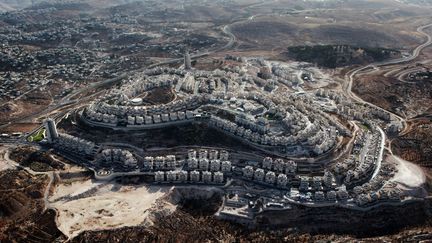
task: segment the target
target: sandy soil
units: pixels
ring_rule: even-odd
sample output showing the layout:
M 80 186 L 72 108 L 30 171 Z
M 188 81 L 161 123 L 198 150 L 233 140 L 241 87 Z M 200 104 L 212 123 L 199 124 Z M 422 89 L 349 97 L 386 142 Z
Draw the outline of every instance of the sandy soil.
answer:
M 422 168 L 410 162 L 404 160 L 396 156 L 390 156 L 389 160 L 397 163 L 397 167 L 398 171 L 395 176 L 390 180 L 399 184 L 398 187 L 404 191 L 407 195 L 417 197 L 422 197 L 427 196 L 427 192 L 424 188 L 426 181 L 426 177 L 424 172 Z
M 11 163 L 11 160 L 10 162 L 8 151 L 10 148 L 11 147 L 7 146 L 0 145 L 0 172 L 6 170 L 10 169 L 14 169 L 15 168 L 15 164 Z
M 392 180 L 393 181 L 403 184 L 409 187 L 419 187 L 423 185 L 426 181 L 426 178 L 424 173 L 422 169 L 418 166 L 410 162 L 404 160 L 396 156 L 392 156 L 392 160 L 396 161 L 399 165 L 397 167 L 398 171 L 395 176 Z
M 55 191 L 51 197 L 50 196 L 50 201 L 56 201 L 61 198 L 67 196 L 76 196 L 80 194 L 90 190 L 90 189 L 98 187 L 98 186 L 103 185 L 103 183 L 90 180 L 85 180 L 87 181 L 82 181 L 71 183 L 58 185 L 55 189 Z
M 0 171 L 9 170 L 7 169 L 12 169 L 13 167 L 8 163 L 4 157 L 4 155 L 5 151 L 0 146 Z
M 152 225 L 152 213 L 158 211 L 163 211 L 168 214 L 175 210 L 175 206 L 166 202 L 159 203 L 159 199 L 165 196 L 169 191 L 168 187 L 163 188 L 159 187 L 145 186 L 125 186 L 114 183 L 101 183 L 89 180 L 71 183 L 67 185 L 63 184 L 59 185 L 50 199 L 52 207 L 56 208 L 58 212 L 57 223 L 58 228 L 71 239 L 83 231 L 94 230 L 113 229 L 127 226 L 148 225 Z M 65 196 L 72 196 L 73 198 L 69 197 L 63 198 Z M 157 205 L 162 207 L 156 207 L 157 200 Z

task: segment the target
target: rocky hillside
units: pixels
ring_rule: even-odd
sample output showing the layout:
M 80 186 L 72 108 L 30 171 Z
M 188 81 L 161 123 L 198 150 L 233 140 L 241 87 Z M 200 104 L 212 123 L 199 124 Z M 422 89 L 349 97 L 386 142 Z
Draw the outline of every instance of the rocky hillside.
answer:
M 52 242 L 59 237 L 63 237 L 62 233 L 58 230 L 55 224 L 55 212 L 52 210 L 43 211 L 44 207 L 43 196 L 48 179 L 45 175 L 33 176 L 26 172 L 21 170 L 11 170 L 0 172 L 0 242 Z

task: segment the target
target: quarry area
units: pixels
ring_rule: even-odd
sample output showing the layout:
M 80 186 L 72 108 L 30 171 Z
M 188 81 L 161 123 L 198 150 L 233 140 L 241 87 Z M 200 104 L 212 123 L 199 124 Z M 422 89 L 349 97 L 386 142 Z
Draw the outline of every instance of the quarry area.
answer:
M 362 241 L 369 242 L 427 242 L 432 240 L 432 155 L 431 58 L 432 32 L 431 5 L 420 1 L 303 1 L 297 0 L 261 1 L 205 1 L 191 0 L 102 2 L 97 0 L 58 2 L 23 1 L 21 7 L 12 0 L 0 1 L 0 175 L 0 242 L 227 242 L 238 241 L 270 242 Z
M 54 192 L 52 197 L 48 198 L 50 207 L 55 208 L 58 213 L 57 219 L 59 230 L 63 232 L 67 237 L 72 238 L 76 236 L 80 233 L 87 230 L 104 230 L 129 226 L 136 226 L 140 225 L 149 226 L 153 224 L 152 218 L 152 214 L 155 210 L 159 213 L 165 212 L 168 216 L 170 212 L 175 210 L 174 206 L 162 201 L 162 197 L 168 193 L 169 188 L 160 188 L 128 186 L 123 186 L 110 183 L 94 183 L 90 181 L 81 181 L 67 186 L 63 184 L 57 187 Z

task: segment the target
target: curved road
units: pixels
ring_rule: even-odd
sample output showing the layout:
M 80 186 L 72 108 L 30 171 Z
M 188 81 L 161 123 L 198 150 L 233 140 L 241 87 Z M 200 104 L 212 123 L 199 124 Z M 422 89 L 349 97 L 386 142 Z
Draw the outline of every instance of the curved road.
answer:
M 369 69 L 378 67 L 383 66 L 398 64 L 411 61 L 417 58 L 423 49 L 427 47 L 432 44 L 432 36 L 425 32 L 424 33 L 424 29 L 431 27 L 432 23 L 417 28 L 417 32 L 418 32 L 427 37 L 426 41 L 418 46 L 414 49 L 411 56 L 382 62 L 378 62 L 367 65 L 353 70 L 349 72 L 345 75 L 345 80 L 348 81 L 348 84 L 345 91 L 348 96 L 359 103 L 368 105 L 382 111 L 389 113 L 396 118 L 402 122 L 404 128 L 408 127 L 407 126 L 406 120 L 400 116 L 394 113 L 376 105 L 366 101 L 361 98 L 352 92 L 352 84 L 355 76 L 360 72 Z
M 35 117 L 39 117 L 43 115 L 60 109 L 64 107 L 69 105 L 73 105 L 79 103 L 79 100 L 73 98 L 84 92 L 99 88 L 105 85 L 115 83 L 125 78 L 134 73 L 139 72 L 146 69 L 153 68 L 158 66 L 176 63 L 183 61 L 183 58 L 172 58 L 167 60 L 156 63 L 139 69 L 125 72 L 120 74 L 116 77 L 90 84 L 87 86 L 76 90 L 64 97 L 56 104 L 51 105 L 42 111 L 33 113 L 20 118 L 15 119 L 4 124 L 0 124 L 0 128 L 6 127 L 14 123 L 24 122 L 29 119 L 33 119 Z M 194 59 L 205 56 L 228 49 L 232 48 L 237 40 L 236 36 L 231 32 L 231 25 L 241 22 L 250 21 L 256 16 L 254 15 L 247 18 L 243 18 L 226 25 L 222 28 L 222 32 L 230 38 L 227 44 L 219 48 L 212 50 L 208 50 L 198 53 L 191 55 L 191 58 Z M 244 8 L 245 9 L 251 8 L 270 3 L 272 3 L 268 1 L 263 1 L 250 5 Z M 29 136 L 39 129 L 39 126 L 38 128 L 29 133 L 27 137 Z

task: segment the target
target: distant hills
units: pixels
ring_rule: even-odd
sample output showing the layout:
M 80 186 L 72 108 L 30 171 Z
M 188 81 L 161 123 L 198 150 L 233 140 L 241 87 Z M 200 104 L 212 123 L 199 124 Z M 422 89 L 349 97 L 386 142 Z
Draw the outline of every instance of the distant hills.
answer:
M 400 2 L 407 3 L 423 4 L 432 4 L 432 0 L 399 0 Z
M 108 6 L 119 5 L 134 2 L 138 0 L 0 0 L 0 12 L 10 11 L 17 10 L 29 7 L 33 4 L 35 5 L 43 3 L 87 3 L 91 5 L 104 6 Z
M 0 10 L 1 12 L 17 10 L 29 7 L 33 4 L 39 4 L 43 2 L 60 2 L 62 1 L 44 0 L 0 0 Z
M 41 0 L 0 0 L 0 11 L 2 12 L 6 11 L 10 11 L 19 9 L 31 6 L 32 2 L 36 3 L 41 2 L 43 1 Z

